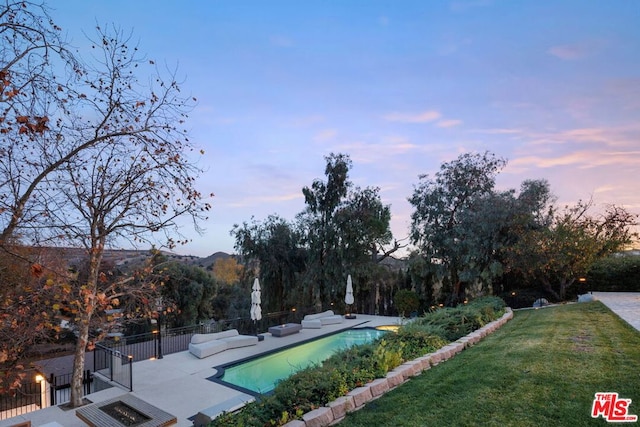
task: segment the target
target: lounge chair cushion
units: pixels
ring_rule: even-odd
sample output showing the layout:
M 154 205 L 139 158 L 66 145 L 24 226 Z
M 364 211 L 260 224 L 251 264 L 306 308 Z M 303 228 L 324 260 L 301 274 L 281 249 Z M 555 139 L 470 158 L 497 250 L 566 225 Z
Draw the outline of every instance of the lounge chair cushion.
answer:
M 301 323 L 303 328 L 312 329 L 318 329 L 325 325 L 335 324 L 342 323 L 343 319 L 341 315 L 335 315 L 332 310 L 327 310 L 327 311 L 320 313 L 308 315 L 305 316 Z
M 235 328 L 230 330 L 215 333 L 201 334 L 194 334 L 191 339 L 189 343 L 195 344 L 199 344 L 210 341 L 225 338 L 231 337 L 239 335 L 238 331 Z

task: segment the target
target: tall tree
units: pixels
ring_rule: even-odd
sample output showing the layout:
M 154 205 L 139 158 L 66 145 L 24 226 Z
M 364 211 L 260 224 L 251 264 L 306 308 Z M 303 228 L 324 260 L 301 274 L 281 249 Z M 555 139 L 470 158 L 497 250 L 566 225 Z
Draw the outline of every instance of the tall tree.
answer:
M 596 261 L 624 248 L 639 236 L 632 230 L 637 224 L 637 216 L 618 206 L 608 206 L 603 214 L 595 216 L 589 212 L 593 206 L 592 201 L 585 202 L 581 201 L 574 205 L 554 213 L 549 226 L 532 229 L 522 235 L 521 239 L 507 254 L 507 260 L 511 269 L 517 272 L 530 283 L 541 283 L 545 291 L 557 300 L 563 300 L 566 296 L 567 288 L 580 277 L 585 275 L 589 269 Z
M 459 243 L 463 255 L 459 276 L 463 282 L 474 282 L 489 286 L 493 285 L 493 280 L 501 276 L 509 268 L 505 264 L 505 253 L 518 243 L 523 234 L 546 227 L 550 224 L 554 198 L 551 194 L 548 182 L 544 180 L 528 180 L 522 183 L 519 196 L 514 190 L 489 193 L 479 198 L 470 209 L 463 212 L 460 218 L 462 232 Z
M 37 97 L 26 103 L 34 108 L 28 115 L 11 108 L 4 109 L 7 140 L 0 162 L 0 218 L 3 229 L 1 244 L 12 239 L 23 244 L 39 244 L 72 245 L 86 249 L 88 264 L 86 280 L 79 286 L 77 320 L 79 336 L 74 365 L 71 402 L 74 406 L 81 405 L 81 376 L 91 320 L 105 297 L 104 282 L 108 281 L 101 273 L 104 250 L 109 244 L 126 241 L 138 244 L 157 240 L 156 233 L 163 233 L 169 246 L 176 244 L 175 236 L 180 236 L 175 219 L 183 215 L 192 216 L 197 221 L 209 207 L 193 184 L 200 170 L 193 163 L 194 150 L 182 125 L 192 105 L 192 100 L 182 95 L 173 73 L 164 78 L 152 61 L 144 60 L 130 43 L 130 36 L 117 29 L 98 29 L 92 59 L 83 61 L 81 66 L 53 68 L 50 84 L 55 88 L 48 92 L 60 102 L 43 102 Z M 145 66 L 149 67 L 149 84 L 138 77 Z M 19 96 L 21 92 L 8 103 L 13 107 Z M 61 290 L 69 285 L 61 279 Z M 26 98 L 37 92 L 26 92 Z
M 163 297 L 163 308 L 170 307 L 164 319 L 170 327 L 179 327 L 197 324 L 210 319 L 213 315 L 212 300 L 216 293 L 216 282 L 206 271 L 199 267 L 187 265 L 176 261 L 156 267 L 156 273 L 162 277 L 161 293 Z
M 307 269 L 307 281 L 310 299 L 317 309 L 321 309 L 323 304 L 334 298 L 335 287 L 346 273 L 340 270 L 342 266 L 340 256 L 337 252 L 339 237 L 335 222 L 335 217 L 340 206 L 346 197 L 352 184 L 348 178 L 348 173 L 352 165 L 350 158 L 344 154 L 332 154 L 325 158 L 326 162 L 325 172 L 326 182 L 319 179 L 314 180 L 311 186 L 302 189 L 306 205 L 305 210 L 297 216 L 304 231 L 305 239 L 309 252 L 309 263 Z
M 481 200 L 491 194 L 494 190 L 496 174 L 507 164 L 504 159 L 496 157 L 493 153 L 486 152 L 482 154 L 474 153 L 465 153 L 452 162 L 444 163 L 433 179 L 426 175 L 420 176 L 420 181 L 409 200 L 414 208 L 411 227 L 411 240 L 419 249 L 424 257 L 430 262 L 441 266 L 442 272 L 451 284 L 451 288 L 446 290 L 449 295 L 449 303 L 455 303 L 464 295 L 464 281 L 468 277 L 460 275 L 465 269 L 468 248 L 461 243 L 466 237 L 464 216 L 471 212 Z
M 352 163 L 347 154 L 332 154 L 326 157 L 326 166 L 325 170 L 326 182 L 319 179 L 315 180 L 310 187 L 303 187 L 303 193 L 305 197 L 306 209 L 298 215 L 300 226 L 304 231 L 306 245 L 309 251 L 309 260 L 306 275 L 310 299 L 319 310 L 323 304 L 341 301 L 347 274 L 355 275 L 358 268 L 364 273 L 368 265 L 376 265 L 379 250 L 393 239 L 389 228 L 390 216 L 390 207 L 382 204 L 378 188 L 354 188 L 348 176 Z M 354 291 L 358 293 L 358 285 Z
M 46 7 L 40 3 L 4 0 L 0 6 L 0 322 L 3 326 L 0 348 L 0 369 L 8 376 L 0 375 L 0 390 L 14 387 L 19 384 L 21 356 L 35 340 L 42 339 L 55 329 L 53 304 L 48 303 L 52 297 L 51 281 L 59 277 L 66 277 L 66 272 L 59 260 L 49 263 L 55 255 L 50 252 L 23 247 L 22 231 L 16 231 L 18 224 L 28 222 L 42 214 L 44 206 L 36 208 L 31 200 L 44 195 L 38 194 L 38 184 L 48 169 L 43 163 L 52 159 L 60 153 L 46 142 L 52 119 L 56 112 L 62 111 L 65 97 L 57 87 L 62 88 L 67 79 L 58 80 L 55 69 L 66 66 L 72 81 L 78 69 L 78 64 L 60 35 L 60 29 L 52 20 Z M 46 152 L 46 158 L 38 157 Z
M 235 237 L 235 248 L 244 260 L 248 283 L 252 283 L 253 277 L 259 277 L 262 283 L 262 304 L 266 311 L 279 311 L 294 306 L 299 306 L 301 301 L 301 292 L 299 284 L 299 277 L 305 266 L 307 253 L 302 246 L 300 234 L 295 226 L 279 216 L 271 215 L 265 220 L 260 222 L 254 219 L 249 223 L 245 222 L 241 225 L 235 225 L 231 232 Z

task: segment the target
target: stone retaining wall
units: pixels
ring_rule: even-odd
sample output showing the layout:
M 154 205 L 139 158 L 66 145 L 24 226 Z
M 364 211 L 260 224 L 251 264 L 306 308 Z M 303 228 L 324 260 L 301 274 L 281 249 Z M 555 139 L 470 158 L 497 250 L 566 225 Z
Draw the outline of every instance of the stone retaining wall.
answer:
M 501 327 L 509 320 L 513 318 L 513 311 L 507 307 L 505 314 L 500 318 L 469 334 L 441 348 L 435 352 L 404 363 L 388 373 L 385 378 L 377 379 L 361 387 L 355 389 L 325 406 L 306 413 L 301 420 L 294 420 L 284 425 L 284 427 L 324 427 L 339 423 L 349 412 L 360 409 L 368 402 L 381 396 L 388 391 L 400 385 L 414 376 L 420 375 L 424 371 L 455 356 L 464 350 L 476 344 L 483 338 Z

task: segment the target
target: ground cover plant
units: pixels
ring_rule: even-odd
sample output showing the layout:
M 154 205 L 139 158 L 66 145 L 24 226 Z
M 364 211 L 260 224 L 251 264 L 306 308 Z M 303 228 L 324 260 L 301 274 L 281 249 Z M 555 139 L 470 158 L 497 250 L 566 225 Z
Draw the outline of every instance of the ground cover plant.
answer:
M 272 394 L 246 406 L 243 410 L 237 413 L 225 414 L 215 419 L 211 426 L 272 426 L 282 425 L 294 419 L 300 419 L 304 413 L 324 405 L 377 378 L 385 377 L 386 373 L 404 362 L 424 355 L 443 347 L 463 331 L 476 329 L 500 317 L 504 312 L 504 301 L 495 297 L 484 297 L 458 308 L 447 308 L 428 313 L 405 326 L 401 327 L 397 333 L 390 333 L 372 343 L 354 347 L 337 353 L 321 364 L 304 369 L 279 383 Z
M 478 344 L 445 363 L 436 366 L 393 391 L 366 405 L 364 409 L 348 415 L 339 425 L 343 427 L 448 425 L 465 426 L 600 426 L 608 424 L 601 418 L 595 419 L 590 416 L 595 392 L 617 392 L 621 398 L 633 399 L 628 412 L 640 416 L 640 333 L 621 320 L 600 302 L 558 306 L 537 310 L 517 311 L 513 320 Z

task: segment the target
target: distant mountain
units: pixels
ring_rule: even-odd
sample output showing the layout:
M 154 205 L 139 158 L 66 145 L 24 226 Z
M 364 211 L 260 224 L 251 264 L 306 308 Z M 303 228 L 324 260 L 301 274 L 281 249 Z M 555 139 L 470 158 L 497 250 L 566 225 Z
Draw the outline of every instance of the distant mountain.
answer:
M 236 256 L 223 252 L 218 251 L 207 257 L 201 257 L 190 255 L 166 254 L 167 258 L 183 262 L 189 265 L 193 265 L 198 266 L 206 270 L 212 270 L 214 264 L 217 260 L 222 259 L 231 258 Z
M 111 265 L 116 266 L 124 271 L 130 270 L 138 267 L 144 263 L 151 255 L 151 250 L 115 249 L 106 249 L 103 258 L 104 265 Z M 167 259 L 185 263 L 185 264 L 198 266 L 211 271 L 214 263 L 219 259 L 224 259 L 236 256 L 223 252 L 216 252 L 209 256 L 203 258 L 193 255 L 182 255 L 164 251 L 160 251 Z M 86 249 L 80 248 L 50 247 L 40 248 L 46 251 L 55 251 L 71 265 L 78 266 L 86 259 L 87 255 Z

